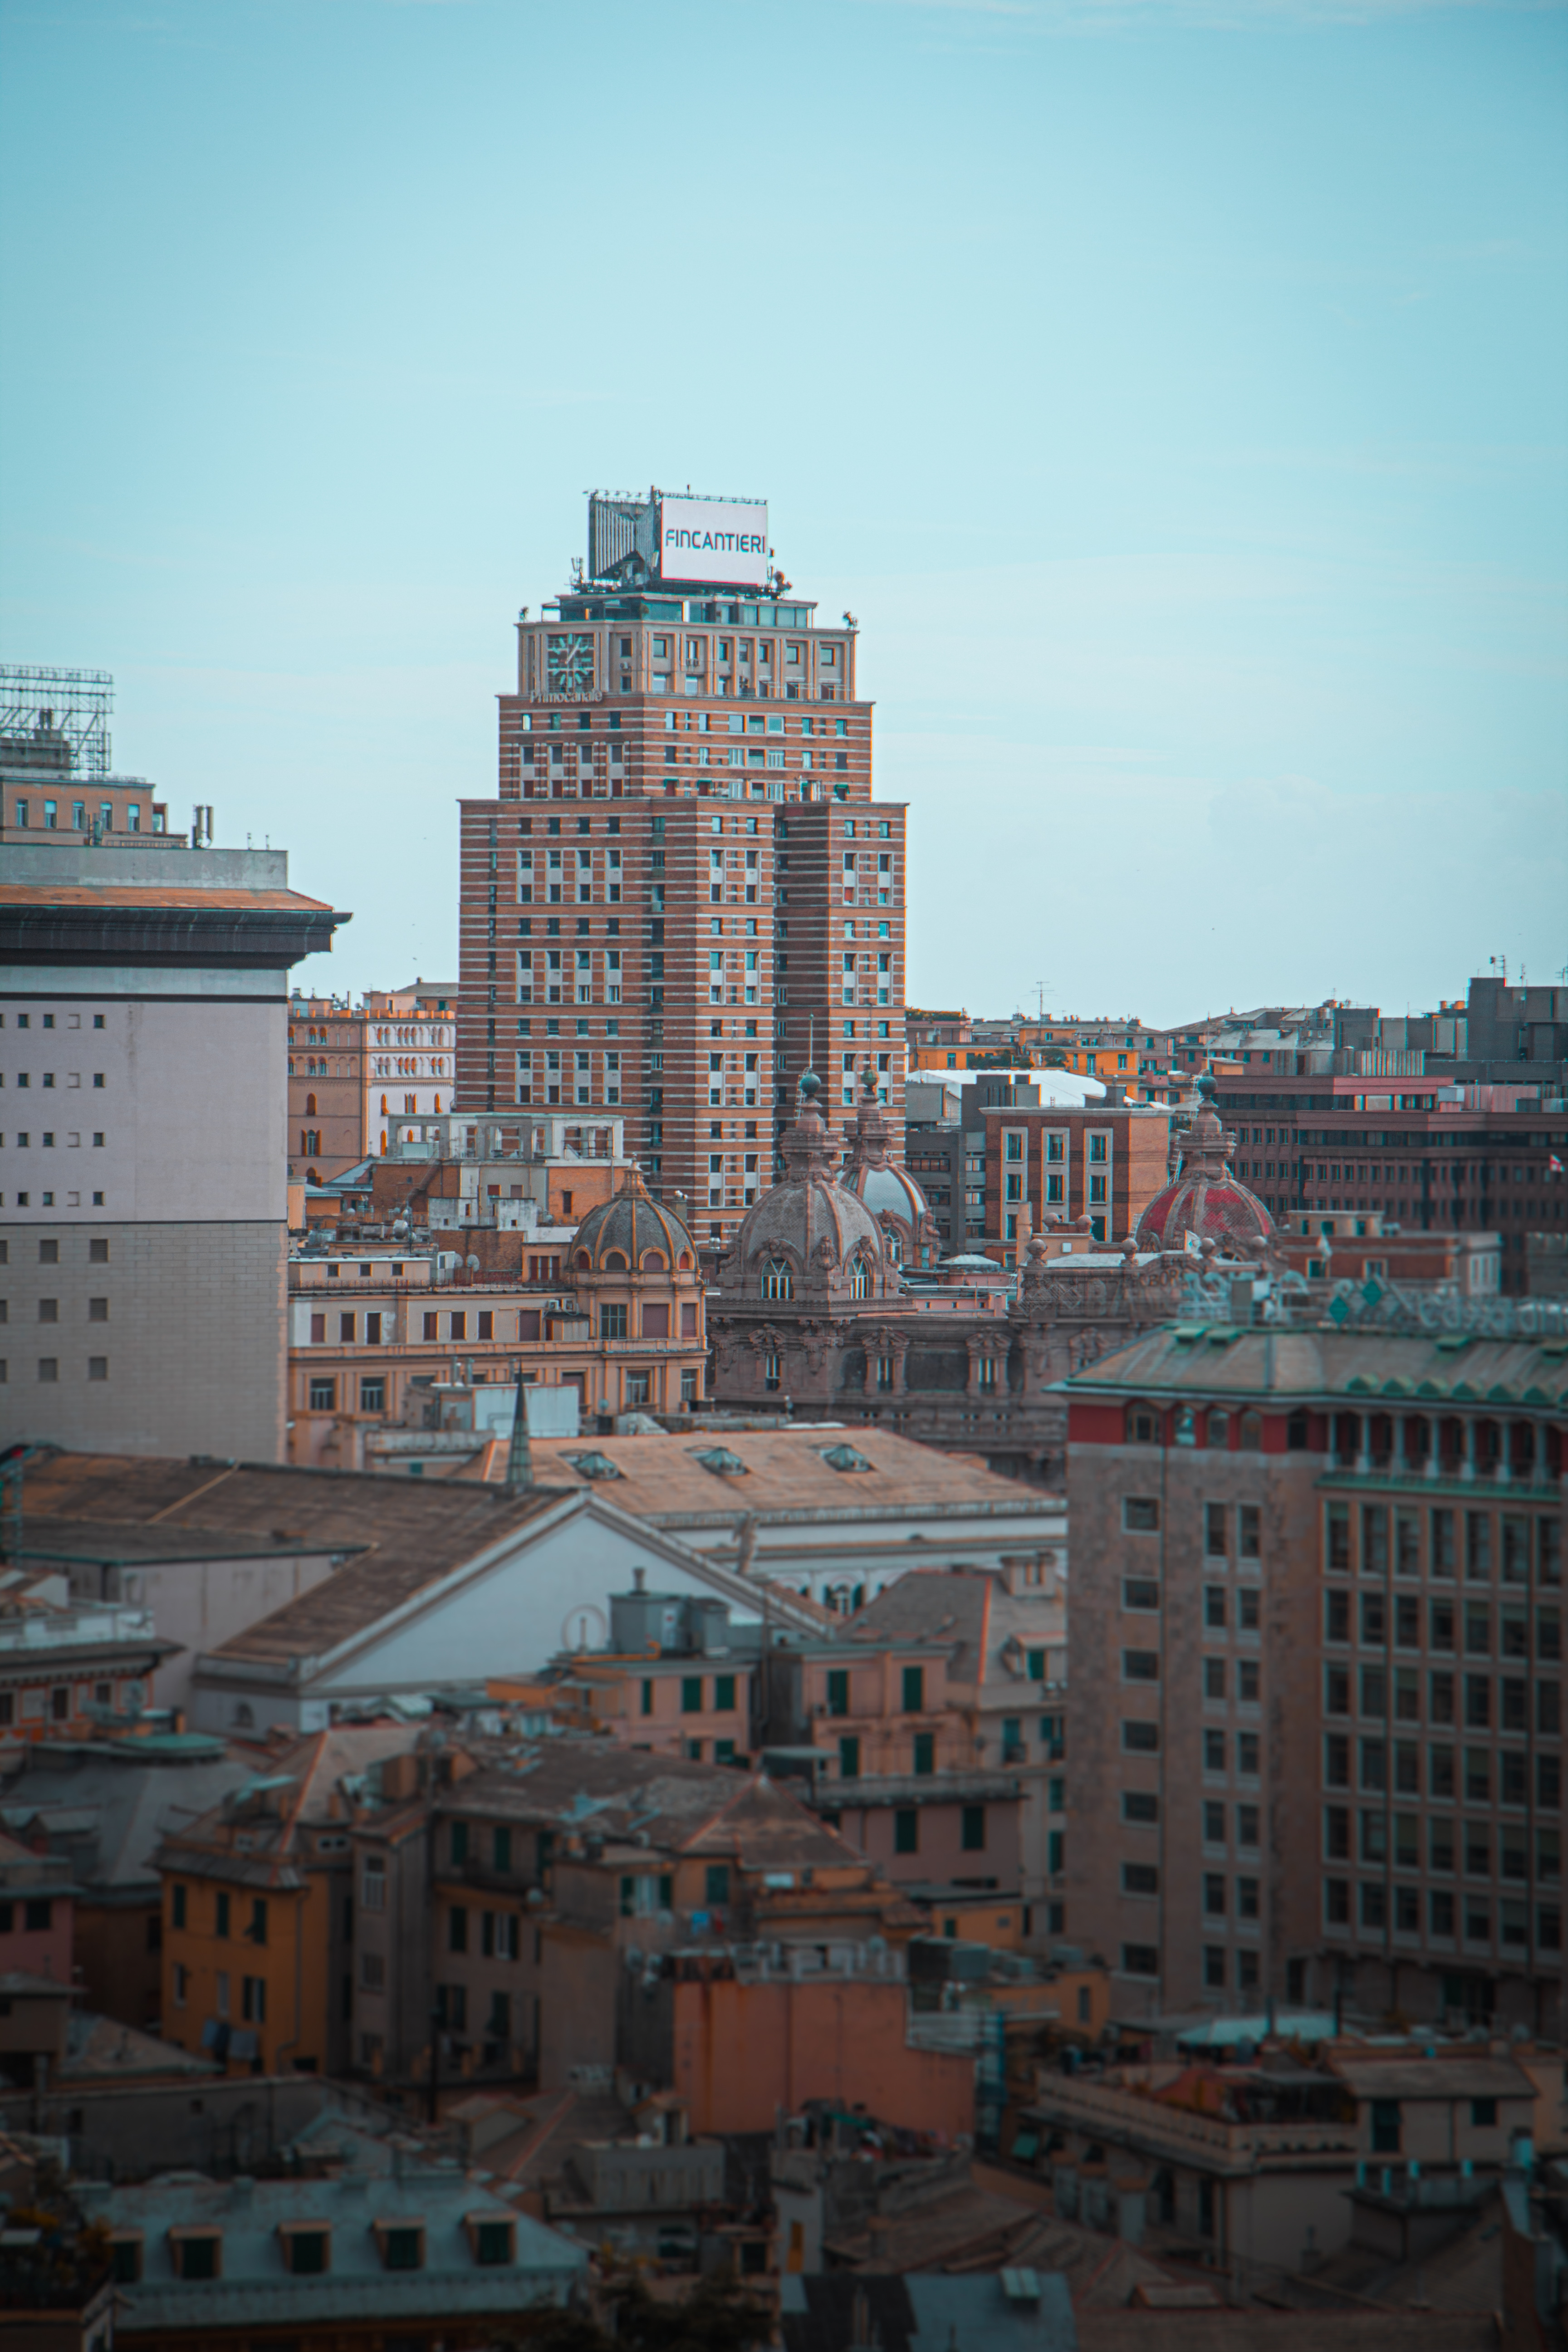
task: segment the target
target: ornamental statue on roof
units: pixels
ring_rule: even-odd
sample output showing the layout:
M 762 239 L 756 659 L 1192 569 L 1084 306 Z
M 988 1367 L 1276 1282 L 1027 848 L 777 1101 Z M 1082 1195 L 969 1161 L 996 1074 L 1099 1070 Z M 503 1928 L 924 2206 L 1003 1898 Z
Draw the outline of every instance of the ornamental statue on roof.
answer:
M 1262 1202 L 1236 1177 L 1227 1161 L 1233 1139 L 1226 1134 L 1215 1105 L 1216 1081 L 1206 1072 L 1196 1082 L 1197 1108 L 1183 1147 L 1179 1174 L 1149 1202 L 1139 1220 L 1134 1238 L 1140 1250 L 1183 1250 L 1190 1234 L 1197 1244 L 1208 1240 L 1228 1255 L 1244 1258 L 1266 1252 L 1275 1233 L 1274 1220 Z

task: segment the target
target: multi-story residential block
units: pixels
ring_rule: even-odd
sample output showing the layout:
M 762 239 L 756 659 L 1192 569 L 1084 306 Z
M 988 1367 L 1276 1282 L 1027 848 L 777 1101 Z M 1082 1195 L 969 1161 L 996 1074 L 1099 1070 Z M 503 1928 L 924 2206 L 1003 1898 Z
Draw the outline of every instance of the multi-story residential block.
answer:
M 154 1856 L 164 1887 L 163 1927 L 163 2032 L 174 2044 L 260 2074 L 347 2071 L 353 1953 L 350 1831 L 364 1799 L 366 1778 L 415 1745 L 416 1727 L 385 1723 L 321 1731 L 267 1759 L 250 1779 L 195 1821 L 172 1825 Z
M 743 1766 L 759 1743 L 762 1729 L 763 1625 L 733 1626 L 726 1603 L 647 1591 L 641 1578 L 631 1592 L 611 1596 L 608 1644 L 561 1654 L 542 1675 L 519 1682 L 493 1678 L 488 1687 L 492 1697 L 545 1707 L 563 1727 L 606 1736 L 641 1753 L 679 1756 L 691 1760 Z
M 138 1714 L 149 1702 L 152 1680 L 158 1667 L 179 1645 L 157 1633 L 151 1610 L 90 1598 L 73 1601 L 68 1579 L 54 1561 L 45 1562 L 28 1548 L 9 1557 L 5 1589 L 0 1594 L 0 1738 L 10 1741 L 82 1737 L 100 1716 Z M 15 1538 L 19 1522 L 13 1520 L 7 1534 Z
M 1065 1796 L 1066 1622 L 1064 1584 L 1058 1570 L 1037 1558 L 1009 1559 L 994 1572 L 921 1570 L 900 1579 L 858 1613 L 835 1647 L 797 1645 L 772 1657 L 771 1741 L 793 1737 L 823 1752 L 823 1766 L 813 1774 L 813 1802 L 933 1916 L 938 1931 L 1014 1946 L 1049 1933 L 1048 1896 L 1059 1904 Z
M 429 2084 L 433 2008 L 438 2023 L 436 2062 L 444 2076 L 535 2077 L 543 2088 L 563 2087 L 577 2066 L 613 2066 L 625 2058 L 627 2014 L 659 1979 L 665 1955 L 693 1938 L 721 1948 L 732 1936 L 755 1942 L 784 1937 L 906 1937 L 921 1924 L 919 1915 L 847 1843 L 769 1779 L 680 1758 L 644 1755 L 619 1741 L 566 1735 L 530 1741 L 521 1750 L 474 1742 L 455 1758 L 445 1782 L 410 1788 L 405 1807 L 356 1826 L 359 1950 L 353 2007 L 354 2069 L 396 2084 Z
M 0 1832 L 0 1976 L 43 1978 L 67 1987 L 74 1981 L 74 1910 L 78 1889 L 57 1860 Z
M 1073 1533 L 1065 1931 L 1112 1961 L 1123 2009 L 1353 1998 L 1365 2011 L 1470 2018 L 1560 2033 L 1563 1972 L 1562 1611 L 1568 1337 L 1531 1336 L 1503 1301 L 1484 1301 L 1424 1330 L 1418 1312 L 1370 1328 L 1186 1321 L 1154 1333 L 1070 1378 L 1069 1506 Z
M 828 627 L 774 575 L 750 587 L 656 572 L 595 577 L 520 620 L 517 692 L 501 697 L 499 800 L 463 803 L 458 1103 L 474 1111 L 555 1103 L 593 1109 L 618 1098 L 651 1186 L 665 1197 L 682 1196 L 710 1242 L 722 1242 L 772 1177 L 795 1079 L 811 1060 L 844 1079 L 831 1089 L 830 1118 L 854 1109 L 858 1070 L 868 1056 L 893 1125 L 902 1124 L 905 810 L 871 801 L 871 711 L 858 689 L 856 623 Z M 614 561 L 605 541 L 590 565 Z
M 0 1338 L 8 1384 L 5 1426 L 18 1437 L 68 1446 L 278 1459 L 283 1440 L 286 1222 L 286 972 L 296 961 L 329 946 L 338 915 L 289 889 L 283 852 L 191 849 L 171 836 L 139 847 L 73 845 L 59 834 L 8 846 L 0 898 L 0 1283 L 10 1328 Z
M 289 1181 L 318 1184 L 386 1153 L 395 1121 L 437 1120 L 451 1108 L 455 1078 L 457 987 L 416 982 L 401 990 L 368 992 L 357 1007 L 347 999 L 294 994 L 289 1007 Z
M 1381 2258 L 1452 2244 L 1455 2228 L 1479 2211 L 1540 2114 L 1540 2076 L 1560 2077 L 1561 2059 L 1516 2042 L 1508 2049 L 1403 2042 L 1386 2031 L 1364 2042 L 1348 2035 L 1319 2048 L 1316 2063 L 1284 2069 L 1131 2062 L 1090 2080 L 1044 2068 L 1019 2120 L 1050 2175 L 1057 2211 L 1087 2221 L 1100 2198 L 1142 2197 L 1146 2221 L 1237 2266 L 1295 2270 L 1304 2242 L 1321 2257 L 1354 2242 Z
M 570 1228 L 625 1185 L 634 1163 L 625 1146 L 625 1122 L 615 1106 L 595 1120 L 557 1111 L 476 1119 L 470 1115 L 413 1118 L 394 1114 L 388 1118 L 386 1150 L 372 1166 L 371 1216 L 386 1227 L 400 1219 L 437 1237 L 462 1229 L 463 1254 L 478 1254 L 487 1273 L 531 1265 L 541 1246 L 531 1238 L 531 1224 Z
M 154 1858 L 164 1824 L 177 1816 L 194 1820 L 254 1776 L 258 1760 L 214 1738 L 166 1729 L 160 1722 L 143 1730 L 136 1717 L 125 1717 L 114 1730 L 98 1721 L 68 1737 L 57 1732 L 0 1759 L 0 1802 L 9 1825 L 75 1889 L 70 1956 L 88 2009 L 133 2027 L 157 2032 L 163 2007 L 163 1891 Z
M 1030 1235 L 1050 1223 L 1086 1222 L 1090 1239 L 1113 1242 L 1132 1233 L 1144 1208 L 1168 1181 L 1171 1118 L 1163 1107 L 1131 1105 L 1110 1097 L 1079 1108 L 1061 1104 L 985 1109 L 986 1232 L 1000 1238 L 1004 1264 L 1016 1264 Z
M 496 1417 L 510 1424 L 509 1392 L 518 1383 L 575 1388 L 579 1413 L 679 1412 L 702 1402 L 706 1363 L 704 1287 L 686 1228 L 654 1202 L 632 1168 L 622 1190 L 590 1212 L 574 1229 L 533 1228 L 528 1272 L 521 1281 L 471 1279 L 451 1254 L 303 1254 L 290 1261 L 290 1460 L 351 1469 L 368 1466 L 367 1440 L 383 1430 L 441 1428 L 440 1392 L 448 1387 L 497 1389 Z M 397 1456 L 383 1452 L 373 1466 L 394 1467 Z M 408 1464 L 427 1467 L 416 1451 L 407 1450 Z

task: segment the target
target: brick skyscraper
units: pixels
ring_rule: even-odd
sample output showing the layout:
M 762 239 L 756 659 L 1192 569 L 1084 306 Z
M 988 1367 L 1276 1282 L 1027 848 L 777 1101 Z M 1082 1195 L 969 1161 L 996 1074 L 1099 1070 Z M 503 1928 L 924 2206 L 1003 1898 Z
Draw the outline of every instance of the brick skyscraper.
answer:
M 898 1150 L 902 1147 L 905 808 L 871 802 L 871 706 L 857 697 L 855 622 L 826 629 L 768 562 L 765 509 L 651 495 L 647 501 L 591 500 L 589 576 L 519 625 L 518 691 L 500 697 L 499 798 L 462 803 L 458 1107 L 473 1112 L 557 1105 L 619 1113 L 653 1192 L 684 1199 L 698 1234 L 720 1242 L 782 1168 L 777 1141 L 810 1054 L 824 1080 L 823 1112 L 837 1128 L 853 1127 L 858 1072 L 870 1057 Z M 686 578 L 689 565 L 734 572 L 736 579 Z

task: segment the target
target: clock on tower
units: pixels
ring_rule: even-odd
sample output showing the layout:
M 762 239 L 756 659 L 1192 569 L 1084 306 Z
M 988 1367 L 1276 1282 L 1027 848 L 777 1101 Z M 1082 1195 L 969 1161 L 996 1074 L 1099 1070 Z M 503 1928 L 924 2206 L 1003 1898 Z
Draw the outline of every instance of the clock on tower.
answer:
M 551 692 L 568 695 L 587 693 L 592 688 L 594 680 L 593 638 L 589 634 L 563 632 L 551 635 L 548 640 L 547 669 L 548 688 Z

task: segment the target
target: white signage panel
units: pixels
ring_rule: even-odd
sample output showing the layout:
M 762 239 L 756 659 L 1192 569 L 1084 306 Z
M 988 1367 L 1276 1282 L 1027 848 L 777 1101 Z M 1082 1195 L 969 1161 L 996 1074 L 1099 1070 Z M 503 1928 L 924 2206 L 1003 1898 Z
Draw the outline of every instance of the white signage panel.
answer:
M 765 502 L 735 502 L 664 497 L 660 506 L 660 577 L 667 582 L 686 580 L 763 589 L 768 583 L 767 508 Z

